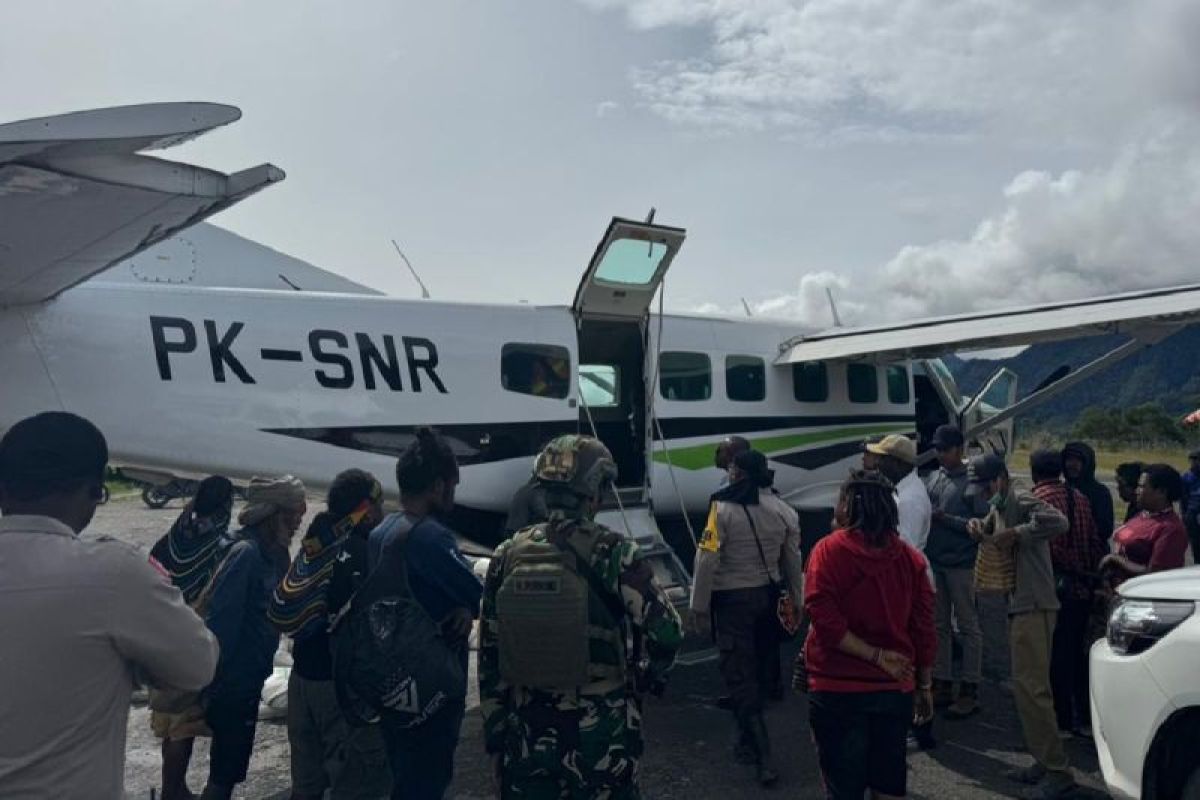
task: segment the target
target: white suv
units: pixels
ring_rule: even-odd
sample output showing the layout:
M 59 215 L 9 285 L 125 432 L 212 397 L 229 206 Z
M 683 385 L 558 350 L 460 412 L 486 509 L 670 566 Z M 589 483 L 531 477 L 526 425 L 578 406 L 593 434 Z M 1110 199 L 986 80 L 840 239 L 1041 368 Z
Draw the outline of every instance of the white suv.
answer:
M 1200 566 L 1145 575 L 1122 584 L 1110 615 L 1107 636 L 1093 645 L 1090 658 L 1093 728 L 1103 776 L 1113 796 L 1154 800 L 1200 800 L 1200 608 Z

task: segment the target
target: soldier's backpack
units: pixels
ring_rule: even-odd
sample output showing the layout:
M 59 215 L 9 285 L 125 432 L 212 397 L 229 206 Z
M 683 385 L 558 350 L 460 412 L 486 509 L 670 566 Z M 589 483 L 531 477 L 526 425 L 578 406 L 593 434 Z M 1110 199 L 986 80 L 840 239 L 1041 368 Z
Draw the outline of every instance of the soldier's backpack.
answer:
M 549 529 L 547 523 L 517 532 L 504 557 L 501 583 L 496 593 L 496 615 L 499 622 L 499 665 L 502 678 L 510 684 L 551 691 L 573 690 L 596 678 L 610 678 L 623 683 L 625 664 L 624 608 L 619 599 L 608 590 L 589 563 L 596 544 L 604 537 L 617 537 L 614 533 L 602 531 L 592 535 L 563 537 L 548 535 L 545 540 L 533 537 L 536 531 Z M 595 638 L 607 639 L 616 656 L 616 665 L 592 664 L 591 645 Z M 589 626 L 589 604 L 596 601 L 608 623 L 603 631 Z M 611 674 L 595 674 L 606 669 Z
M 466 676 L 458 652 L 447 644 L 437 623 L 431 618 L 412 593 L 403 554 L 413 527 L 404 517 L 397 537 L 380 556 L 380 562 L 330 624 L 334 665 L 334 685 L 339 705 L 351 725 L 364 726 L 384 720 L 396 727 L 415 728 L 450 703 L 463 701 L 466 694 Z

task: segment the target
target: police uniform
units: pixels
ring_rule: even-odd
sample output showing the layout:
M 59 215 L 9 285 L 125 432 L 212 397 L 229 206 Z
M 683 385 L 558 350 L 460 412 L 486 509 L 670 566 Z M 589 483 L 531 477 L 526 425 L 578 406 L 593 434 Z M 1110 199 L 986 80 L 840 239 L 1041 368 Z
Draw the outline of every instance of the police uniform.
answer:
M 757 504 L 714 499 L 695 559 L 691 612 L 711 616 L 721 673 L 730 694 L 739 734 L 739 749 L 765 767 L 769 762 L 769 745 L 762 717 L 771 657 L 778 659 L 776 624 L 771 585 L 782 581 L 797 602 L 803 595 L 803 571 L 799 543 L 798 513 L 769 489 L 758 489 Z
M 486 578 L 482 603 L 479 661 L 480 699 L 487 753 L 502 756 L 502 798 L 638 798 L 637 771 L 642 750 L 641 711 L 635 671 L 651 685 L 663 681 L 682 639 L 682 622 L 633 541 L 586 518 L 586 504 L 617 473 L 609 452 L 591 437 L 567 436 L 554 440 L 539 458 L 537 475 L 547 487 L 548 522 L 521 531 L 497 548 Z M 501 637 L 505 620 L 496 602 L 513 559 L 522 547 L 548 545 L 556 541 L 587 555 L 580 572 L 590 571 L 586 627 L 587 649 L 586 681 L 570 690 L 548 690 L 513 684 L 502 675 Z M 630 669 L 623 625 L 629 624 L 641 644 L 642 661 Z M 608 609 L 620 607 L 625 618 L 616 627 Z

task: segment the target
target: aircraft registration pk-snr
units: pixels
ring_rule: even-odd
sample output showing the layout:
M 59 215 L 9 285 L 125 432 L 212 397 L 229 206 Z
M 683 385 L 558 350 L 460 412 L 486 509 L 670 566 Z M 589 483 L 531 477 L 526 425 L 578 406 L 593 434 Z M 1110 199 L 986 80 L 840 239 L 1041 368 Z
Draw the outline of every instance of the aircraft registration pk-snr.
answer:
M 416 426 L 435 425 L 449 438 L 463 467 L 458 501 L 468 522 L 461 529 L 484 545 L 496 543 L 511 496 L 529 477 L 533 456 L 553 435 L 593 431 L 613 450 L 621 475 L 609 522 L 623 525 L 651 551 L 660 575 L 679 597 L 688 585 L 687 570 L 659 534 L 654 517 L 702 513 L 720 477 L 713 463 L 714 446 L 726 435 L 743 434 L 771 459 L 780 493 L 797 508 L 827 517 L 837 490 L 864 437 L 896 431 L 916 435 L 923 451 L 935 425 L 956 420 L 979 448 L 1011 450 L 1013 416 L 1200 317 L 1200 285 L 872 327 L 802 332 L 789 323 L 655 313 L 654 300 L 685 239 L 685 230 L 649 222 L 613 218 L 587 264 L 573 301 L 562 306 L 490 305 L 392 298 L 204 223 L 206 218 L 285 177 L 269 164 L 229 175 L 140 154 L 169 147 L 239 119 L 235 107 L 197 103 L 167 103 L 96 110 L 0 125 L 0 368 L 5 376 L 0 428 L 38 411 L 62 408 L 91 418 L 109 438 L 114 463 L 151 481 L 217 472 L 237 478 L 290 471 L 316 489 L 352 465 L 387 477 Z M 975 397 L 963 398 L 938 355 L 1112 332 L 1128 333 L 1131 342 L 1016 402 L 1016 377 L 1001 369 Z

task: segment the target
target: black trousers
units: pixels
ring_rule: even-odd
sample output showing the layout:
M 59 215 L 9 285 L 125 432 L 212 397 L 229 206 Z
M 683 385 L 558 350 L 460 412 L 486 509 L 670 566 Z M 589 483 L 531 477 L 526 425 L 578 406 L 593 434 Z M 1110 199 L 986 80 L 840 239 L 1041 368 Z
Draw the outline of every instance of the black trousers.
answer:
M 734 715 L 741 722 L 762 713 L 766 695 L 778 678 L 779 668 L 779 639 L 775 632 L 777 625 L 770 586 L 713 592 L 712 603 L 714 636 L 719 653 L 719 666 L 721 674 L 732 700 Z
M 206 721 L 212 732 L 208 783 L 219 787 L 230 788 L 245 781 L 254 745 L 259 702 L 259 694 L 242 693 L 231 696 L 215 696 L 211 698 L 206 713 Z
M 1060 730 L 1072 730 L 1076 725 L 1090 724 L 1089 678 L 1088 659 L 1091 600 L 1069 597 L 1065 599 L 1060 598 L 1061 607 L 1058 613 L 1052 643 L 1050 677 L 1057 723 Z
M 1185 526 L 1189 539 L 1194 563 L 1200 565 L 1200 523 L 1192 519 L 1186 519 Z

